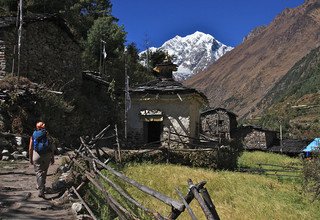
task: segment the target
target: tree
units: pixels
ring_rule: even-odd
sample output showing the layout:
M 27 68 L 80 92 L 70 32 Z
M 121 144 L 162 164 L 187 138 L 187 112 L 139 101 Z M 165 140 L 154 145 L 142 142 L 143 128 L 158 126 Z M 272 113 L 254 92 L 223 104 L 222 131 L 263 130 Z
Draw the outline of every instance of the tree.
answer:
M 158 49 L 154 51 L 147 49 L 147 51 L 142 54 L 141 55 L 140 60 L 144 63 L 146 64 L 149 63 L 151 69 L 155 67 L 157 65 L 163 62 L 165 59 L 167 57 L 172 60 L 174 57 L 175 56 L 170 56 L 166 51 L 162 49 Z
M 65 8 L 60 12 L 72 28 L 80 38 L 86 40 L 87 38 L 87 34 L 89 30 L 93 25 L 96 20 L 101 17 L 105 17 L 106 16 L 110 18 L 115 22 L 119 21 L 111 15 L 112 4 L 111 4 L 110 0 L 67 0 L 65 4 Z
M 85 43 L 85 50 L 83 55 L 85 67 L 94 70 L 99 71 L 99 66 L 100 58 L 103 48 L 104 48 L 107 55 L 106 61 L 109 65 L 113 66 L 115 59 L 121 58 L 121 51 L 123 51 L 126 34 L 123 26 L 118 26 L 112 17 L 107 16 L 105 17 L 101 17 L 95 20 L 95 21 L 88 33 L 87 41 Z M 103 42 L 103 44 L 100 43 Z
M 130 85 L 132 86 L 146 82 L 151 80 L 154 79 L 154 76 L 148 72 L 148 69 L 140 63 L 140 59 L 137 47 L 136 47 L 135 43 L 132 43 L 127 46 L 127 55 L 126 59 L 128 70 L 128 74 L 130 78 Z
M 24 4 L 24 13 L 27 14 L 33 13 L 36 14 L 58 14 L 65 19 L 70 27 L 73 31 L 75 35 L 82 39 L 86 39 L 87 35 L 87 32 L 93 24 L 96 19 L 100 17 L 107 16 L 111 16 L 111 12 L 112 6 L 110 0 L 23 0 Z M 0 5 L 0 10 L 1 14 L 5 15 L 16 14 L 17 10 L 18 1 L 12 0 L 1 0 Z M 117 18 L 112 17 L 116 22 Z
M 14 12 L 15 14 L 17 10 L 17 1 L 7 0 L 1 0 L 0 3 L 0 15 L 7 16 L 5 15 L 10 15 Z

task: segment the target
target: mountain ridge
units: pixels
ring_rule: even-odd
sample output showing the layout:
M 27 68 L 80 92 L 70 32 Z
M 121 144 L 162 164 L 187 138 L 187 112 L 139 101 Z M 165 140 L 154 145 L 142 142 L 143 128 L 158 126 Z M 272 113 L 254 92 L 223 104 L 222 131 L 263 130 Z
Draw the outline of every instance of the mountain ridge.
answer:
M 205 70 L 192 77 L 185 82 L 185 85 L 193 87 L 205 93 L 210 101 L 211 106 L 218 107 L 223 107 L 233 111 L 242 118 L 248 118 L 253 117 L 261 113 L 263 109 L 259 109 L 257 105 L 273 86 L 277 82 L 284 76 L 297 61 L 301 59 L 311 50 L 320 45 L 320 6 L 319 1 L 309 0 L 302 5 L 292 9 L 286 9 L 275 18 L 271 23 L 258 33 L 244 41 L 244 42 L 222 57 Z
M 153 47 L 149 50 L 154 51 L 160 49 L 168 52 L 168 54 L 174 57 L 173 62 L 178 66 L 178 70 L 174 74 L 174 78 L 178 81 L 182 81 L 199 72 L 204 70 L 208 66 L 223 56 L 223 55 L 234 48 L 225 45 L 217 40 L 212 36 L 199 31 L 196 31 L 195 33 L 188 35 L 184 37 L 177 35 L 173 38 L 165 42 L 162 46 L 158 48 Z M 146 52 L 147 51 L 142 51 L 140 55 Z

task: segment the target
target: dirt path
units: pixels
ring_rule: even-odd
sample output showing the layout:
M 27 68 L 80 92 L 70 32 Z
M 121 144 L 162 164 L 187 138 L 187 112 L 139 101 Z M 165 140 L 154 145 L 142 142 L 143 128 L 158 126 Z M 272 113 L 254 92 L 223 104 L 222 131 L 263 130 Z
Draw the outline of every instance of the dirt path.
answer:
M 63 206 L 57 206 L 55 202 L 59 195 L 58 193 L 52 194 L 47 194 L 45 199 L 38 197 L 38 190 L 36 190 L 36 179 L 32 165 L 30 165 L 28 161 L 24 160 L 25 161 L 5 162 L 0 162 L 0 220 L 5 219 L 75 219 L 70 209 L 71 203 Z M 48 173 L 47 183 L 47 187 L 51 187 L 52 182 L 55 177 L 54 175 L 61 162 L 61 157 L 57 155 L 55 164 L 50 166 Z

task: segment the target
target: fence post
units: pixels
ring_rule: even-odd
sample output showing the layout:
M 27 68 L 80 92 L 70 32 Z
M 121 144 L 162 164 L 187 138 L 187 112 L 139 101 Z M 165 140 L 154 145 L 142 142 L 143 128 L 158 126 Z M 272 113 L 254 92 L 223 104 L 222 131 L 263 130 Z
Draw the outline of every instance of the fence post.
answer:
M 216 220 L 220 220 L 220 218 L 216 210 L 215 205 L 214 205 L 212 200 L 206 188 L 202 188 L 201 190 L 200 188 L 200 192 L 206 204 L 210 210 L 213 215 L 214 219 Z
M 193 186 L 193 183 L 191 179 L 189 179 L 188 182 L 189 188 L 190 186 L 190 192 L 191 190 L 195 198 L 199 203 L 199 204 L 205 215 L 208 220 L 215 220 L 212 213 L 211 212 L 207 205 L 203 199 L 200 195 L 198 191 L 198 190 L 194 184 Z
M 119 140 L 117 126 L 116 124 L 115 126 L 116 139 L 117 145 L 118 159 L 121 164 L 121 152 Z

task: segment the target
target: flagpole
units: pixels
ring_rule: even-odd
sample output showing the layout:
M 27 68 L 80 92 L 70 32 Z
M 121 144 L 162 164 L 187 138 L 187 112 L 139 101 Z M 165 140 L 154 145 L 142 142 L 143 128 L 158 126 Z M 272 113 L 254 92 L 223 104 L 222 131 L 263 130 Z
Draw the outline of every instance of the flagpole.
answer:
M 17 70 L 17 74 L 19 80 L 20 74 L 20 65 L 21 49 L 21 38 L 22 32 L 23 16 L 22 12 L 23 6 L 23 0 L 20 0 L 19 3 L 19 20 L 20 24 L 19 22 L 18 37 L 18 57 Z
M 124 56 L 125 72 L 125 111 L 124 126 L 125 140 L 127 144 L 127 117 L 128 105 L 127 101 L 128 103 L 128 87 L 129 87 L 128 83 L 127 66 L 127 49 L 125 48 L 124 52 Z
M 100 55 L 99 59 L 100 57 L 99 64 L 99 72 L 101 76 L 102 70 L 102 41 L 100 38 Z

